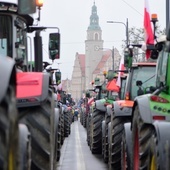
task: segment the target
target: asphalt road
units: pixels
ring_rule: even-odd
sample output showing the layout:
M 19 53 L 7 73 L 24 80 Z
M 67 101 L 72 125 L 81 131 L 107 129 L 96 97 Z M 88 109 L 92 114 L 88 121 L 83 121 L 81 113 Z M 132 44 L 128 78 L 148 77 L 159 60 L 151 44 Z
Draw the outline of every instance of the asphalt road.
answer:
M 71 128 L 71 134 L 66 138 L 65 139 L 64 143 L 61 149 L 61 155 L 57 170 L 106 170 L 108 169 L 107 164 L 105 164 L 103 160 L 101 155 L 93 155 L 90 150 L 89 146 L 87 145 L 86 136 L 86 129 L 81 125 L 80 121 L 76 121 L 72 123 Z

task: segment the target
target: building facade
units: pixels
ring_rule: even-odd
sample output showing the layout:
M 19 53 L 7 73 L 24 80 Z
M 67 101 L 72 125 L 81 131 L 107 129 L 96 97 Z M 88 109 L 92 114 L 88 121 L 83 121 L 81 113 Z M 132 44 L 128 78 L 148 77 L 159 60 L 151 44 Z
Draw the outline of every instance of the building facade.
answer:
M 79 54 L 78 52 L 76 53 L 72 75 L 70 92 L 75 100 L 79 100 L 83 95 L 86 90 L 93 88 L 91 83 L 96 77 L 100 78 L 101 84 L 104 80 L 104 76 L 102 72 L 110 70 L 114 67 L 115 68 L 113 69 L 118 69 L 121 56 L 116 48 L 110 49 L 104 49 L 103 46 L 104 40 L 102 40 L 102 31 L 99 25 L 99 18 L 97 14 L 97 7 L 94 2 L 93 6 L 92 7 L 90 19 L 90 23 L 87 29 L 87 34 L 85 42 L 85 54 Z M 114 59 L 114 66 L 113 65 L 113 57 Z

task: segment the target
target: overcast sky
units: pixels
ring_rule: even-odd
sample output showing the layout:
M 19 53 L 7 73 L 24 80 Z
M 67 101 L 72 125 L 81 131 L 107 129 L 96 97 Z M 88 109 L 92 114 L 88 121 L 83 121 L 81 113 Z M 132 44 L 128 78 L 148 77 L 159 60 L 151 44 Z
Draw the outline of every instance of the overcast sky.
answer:
M 59 27 L 61 35 L 61 52 L 60 59 L 55 61 L 55 65 L 61 70 L 62 74 L 62 79 L 71 78 L 75 56 L 76 52 L 83 54 L 85 53 L 85 43 L 87 32 L 86 32 L 89 25 L 90 21 L 91 10 L 94 2 L 94 0 L 44 0 L 44 5 L 41 11 L 41 17 L 40 26 L 46 26 Z M 95 0 L 95 3 L 97 7 L 97 11 L 99 18 L 99 24 L 102 30 L 102 38 L 104 41 L 104 48 L 109 48 L 110 50 L 113 46 L 116 48 L 122 53 L 121 49 L 121 45 L 126 38 L 125 33 L 125 26 L 122 24 L 110 24 L 106 21 L 117 21 L 126 23 L 126 19 L 128 18 L 129 28 L 134 27 L 139 28 L 143 28 L 144 2 L 144 0 Z M 165 13 L 165 4 L 166 0 L 149 0 L 150 13 L 157 13 L 160 27 L 164 29 L 166 24 Z M 43 47 L 44 60 L 48 60 L 48 52 L 47 41 L 45 41 Z M 60 62 L 62 64 L 56 64 Z

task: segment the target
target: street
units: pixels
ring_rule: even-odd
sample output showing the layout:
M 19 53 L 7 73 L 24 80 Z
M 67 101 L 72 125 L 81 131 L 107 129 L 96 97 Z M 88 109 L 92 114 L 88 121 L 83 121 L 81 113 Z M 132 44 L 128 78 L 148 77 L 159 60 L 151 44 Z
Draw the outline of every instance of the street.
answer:
M 86 138 L 86 129 L 81 125 L 80 121 L 74 121 L 71 126 L 71 134 L 65 140 L 61 150 L 61 155 L 60 160 L 58 164 L 58 168 L 57 170 L 99 170 L 107 170 L 107 164 L 104 163 L 101 155 L 93 155 L 90 150 L 89 146 L 87 145 Z

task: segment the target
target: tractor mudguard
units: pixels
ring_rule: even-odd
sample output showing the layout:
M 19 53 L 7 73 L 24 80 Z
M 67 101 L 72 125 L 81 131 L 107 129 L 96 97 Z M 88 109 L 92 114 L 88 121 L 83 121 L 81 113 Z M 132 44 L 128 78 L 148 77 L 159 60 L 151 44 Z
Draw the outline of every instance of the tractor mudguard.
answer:
M 154 113 L 152 113 L 152 112 L 149 105 L 149 99 L 148 99 L 150 95 L 151 94 L 144 94 L 146 95 L 139 96 L 135 98 L 135 99 L 134 101 L 133 112 L 136 106 L 137 104 L 139 109 L 139 110 L 142 120 L 146 123 L 152 124 L 153 123 L 152 114 L 154 115 Z M 135 112 L 131 113 L 133 114 Z
M 55 119 L 56 121 L 55 122 L 58 127 L 59 118 L 60 110 L 59 108 L 55 108 Z
M 155 128 L 155 130 L 157 134 L 156 136 L 158 141 L 157 147 L 159 155 L 159 163 L 161 168 L 162 166 L 162 169 L 168 169 L 170 168 L 169 166 L 169 162 L 170 156 L 169 158 L 170 152 L 170 130 L 169 132 L 170 126 L 170 122 L 160 121 L 155 121 L 153 124 L 153 125 Z
M 39 105 L 46 100 L 48 96 L 49 84 L 49 75 L 48 73 L 34 72 L 20 72 L 18 73 L 17 74 L 17 95 L 16 93 L 17 99 L 17 106 L 20 107 L 36 106 Z
M 0 79 L 1 77 L 0 85 L 1 89 L 0 87 L 0 103 L 1 101 L 4 97 L 4 96 L 6 93 L 7 89 L 9 86 L 9 84 L 16 86 L 16 74 L 15 63 L 11 58 L 7 57 L 0 57 Z
M 100 101 L 102 100 L 96 100 L 95 103 L 96 109 L 102 111 L 102 112 L 106 112 L 106 107 L 105 107 L 103 102 Z
M 106 123 L 105 125 L 105 120 L 103 120 L 102 123 L 102 136 L 105 136 L 105 129 Z
M 124 143 L 122 146 L 125 144 L 125 147 L 127 148 L 123 148 L 121 149 L 126 151 L 124 151 L 126 154 L 127 167 L 130 169 L 131 169 L 132 155 L 132 134 L 131 127 L 131 123 L 127 122 L 129 123 L 124 123 L 124 136 L 122 138 L 122 142 Z
M 166 121 L 170 122 L 170 117 L 168 113 L 167 115 L 166 111 L 164 115 L 163 113 L 157 111 L 157 112 L 153 110 L 151 110 L 150 103 L 150 95 L 152 94 L 144 94 L 146 95 L 139 96 L 135 98 L 135 102 L 133 108 L 132 114 L 134 114 L 134 110 L 136 106 L 138 106 L 141 117 L 143 121 L 143 122 L 147 123 L 152 124 L 154 120 L 153 117 L 156 116 L 154 117 L 164 116 L 164 121 Z
M 24 169 L 27 165 L 28 167 L 31 166 L 31 148 L 32 150 L 31 145 L 31 136 L 30 132 L 28 128 L 25 124 L 19 123 L 19 157 L 20 165 L 20 169 Z
M 106 108 L 106 114 L 108 114 L 108 116 L 112 116 L 111 115 L 113 111 L 111 106 L 109 104 Z
M 124 123 L 124 127 L 125 133 L 126 135 L 125 136 L 127 145 L 128 143 L 130 147 L 132 144 L 132 134 L 131 127 L 131 123 L 127 122 L 129 123 Z M 130 149 L 130 148 L 129 147 L 129 149 Z
M 23 141 L 27 139 L 27 137 L 31 135 L 29 130 L 27 126 L 25 124 L 19 123 L 19 132 L 20 140 L 21 140 L 20 142 L 23 143 L 21 141 L 22 141 Z
M 125 100 L 118 100 L 120 101 L 116 101 L 113 103 L 114 107 L 114 114 L 116 117 L 119 116 L 131 116 L 132 114 L 132 109 L 134 101 L 133 103 L 133 101 Z

